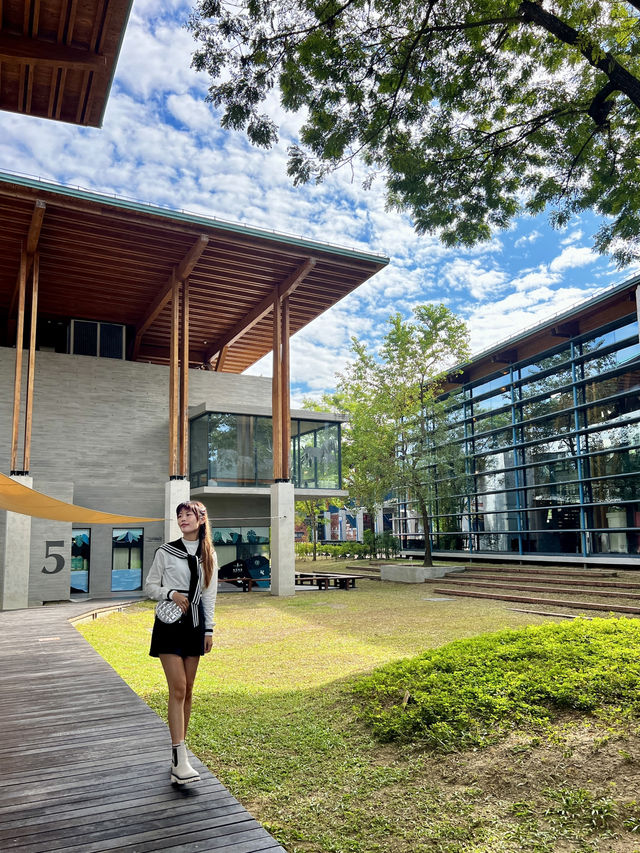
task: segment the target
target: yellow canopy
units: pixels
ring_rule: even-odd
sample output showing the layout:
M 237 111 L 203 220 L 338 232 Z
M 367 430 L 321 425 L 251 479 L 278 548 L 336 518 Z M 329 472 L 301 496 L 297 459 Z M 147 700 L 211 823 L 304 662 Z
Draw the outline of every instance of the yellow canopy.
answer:
M 64 502 L 41 493 L 19 483 L 0 472 L 0 509 L 35 517 L 58 521 L 72 522 L 80 524 L 137 524 L 145 522 L 163 521 L 163 518 L 151 518 L 133 517 L 102 512 Z

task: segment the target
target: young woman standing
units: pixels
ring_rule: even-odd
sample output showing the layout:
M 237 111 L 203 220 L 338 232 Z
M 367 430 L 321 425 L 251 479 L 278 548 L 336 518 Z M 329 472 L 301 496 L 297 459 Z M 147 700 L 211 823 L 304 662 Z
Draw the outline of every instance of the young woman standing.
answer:
M 193 686 L 200 658 L 211 650 L 217 583 L 217 558 L 212 543 L 206 507 L 196 500 L 179 504 L 175 513 L 182 535 L 180 539 L 164 544 L 157 550 L 145 584 L 145 593 L 155 601 L 173 600 L 183 613 L 177 622 L 166 624 L 156 617 L 153 628 L 150 655 L 160 659 L 167 681 L 169 693 L 168 710 L 168 723 L 172 741 L 171 783 L 183 784 L 197 781 L 201 778 L 188 761 L 185 739 L 191 711 Z

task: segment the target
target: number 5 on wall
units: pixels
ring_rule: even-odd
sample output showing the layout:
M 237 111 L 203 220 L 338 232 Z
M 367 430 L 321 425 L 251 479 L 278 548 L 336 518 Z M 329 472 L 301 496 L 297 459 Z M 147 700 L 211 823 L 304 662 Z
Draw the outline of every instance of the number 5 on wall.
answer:
M 42 573 L 52 574 L 60 572 L 65 567 L 65 559 L 63 555 L 58 553 L 52 552 L 52 548 L 64 548 L 64 540 L 48 540 L 45 542 L 46 548 L 45 559 L 52 558 L 55 560 L 55 567 L 50 569 L 45 566 L 42 569 Z

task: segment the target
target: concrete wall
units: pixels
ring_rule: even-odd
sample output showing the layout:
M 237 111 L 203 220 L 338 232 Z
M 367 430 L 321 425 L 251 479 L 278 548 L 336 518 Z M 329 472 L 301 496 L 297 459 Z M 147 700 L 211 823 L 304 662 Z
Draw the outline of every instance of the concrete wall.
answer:
M 58 496 L 82 506 L 125 515 L 164 517 L 164 490 L 168 475 L 168 367 L 110 359 L 40 352 L 36 356 L 34 408 L 30 471 L 34 489 Z M 49 528 L 54 522 L 33 522 L 29 600 L 56 600 L 68 597 L 71 527 Z M 207 401 L 221 411 L 233 410 L 234 406 L 263 409 L 271 404 L 271 379 L 192 370 L 190 374 L 189 405 L 195 406 Z M 0 416 L 0 470 L 9 474 L 15 349 L 0 348 Z M 111 526 L 97 524 L 91 528 L 90 593 L 95 596 L 111 594 Z M 163 539 L 163 522 L 144 524 L 143 574 L 148 570 L 155 550 Z M 67 568 L 51 574 L 41 572 L 44 566 L 55 567 L 54 558 L 44 559 L 47 540 L 65 542 L 60 550 Z M 242 509 L 242 515 L 261 514 L 266 504 L 251 502 L 251 512 Z M 215 516 L 217 500 L 224 506 L 224 499 L 206 499 L 211 514 Z M 27 381 L 24 363 L 23 393 Z M 237 504 L 232 511 L 238 515 L 241 509 Z

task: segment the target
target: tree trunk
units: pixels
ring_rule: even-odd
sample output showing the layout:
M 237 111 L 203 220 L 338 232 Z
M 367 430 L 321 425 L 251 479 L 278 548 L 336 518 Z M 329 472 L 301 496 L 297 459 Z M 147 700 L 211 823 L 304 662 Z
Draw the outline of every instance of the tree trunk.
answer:
M 421 510 L 423 528 L 425 535 L 425 550 L 423 564 L 424 567 L 432 567 L 433 565 L 429 524 L 429 516 L 426 504 L 422 499 L 420 502 L 420 512 Z

